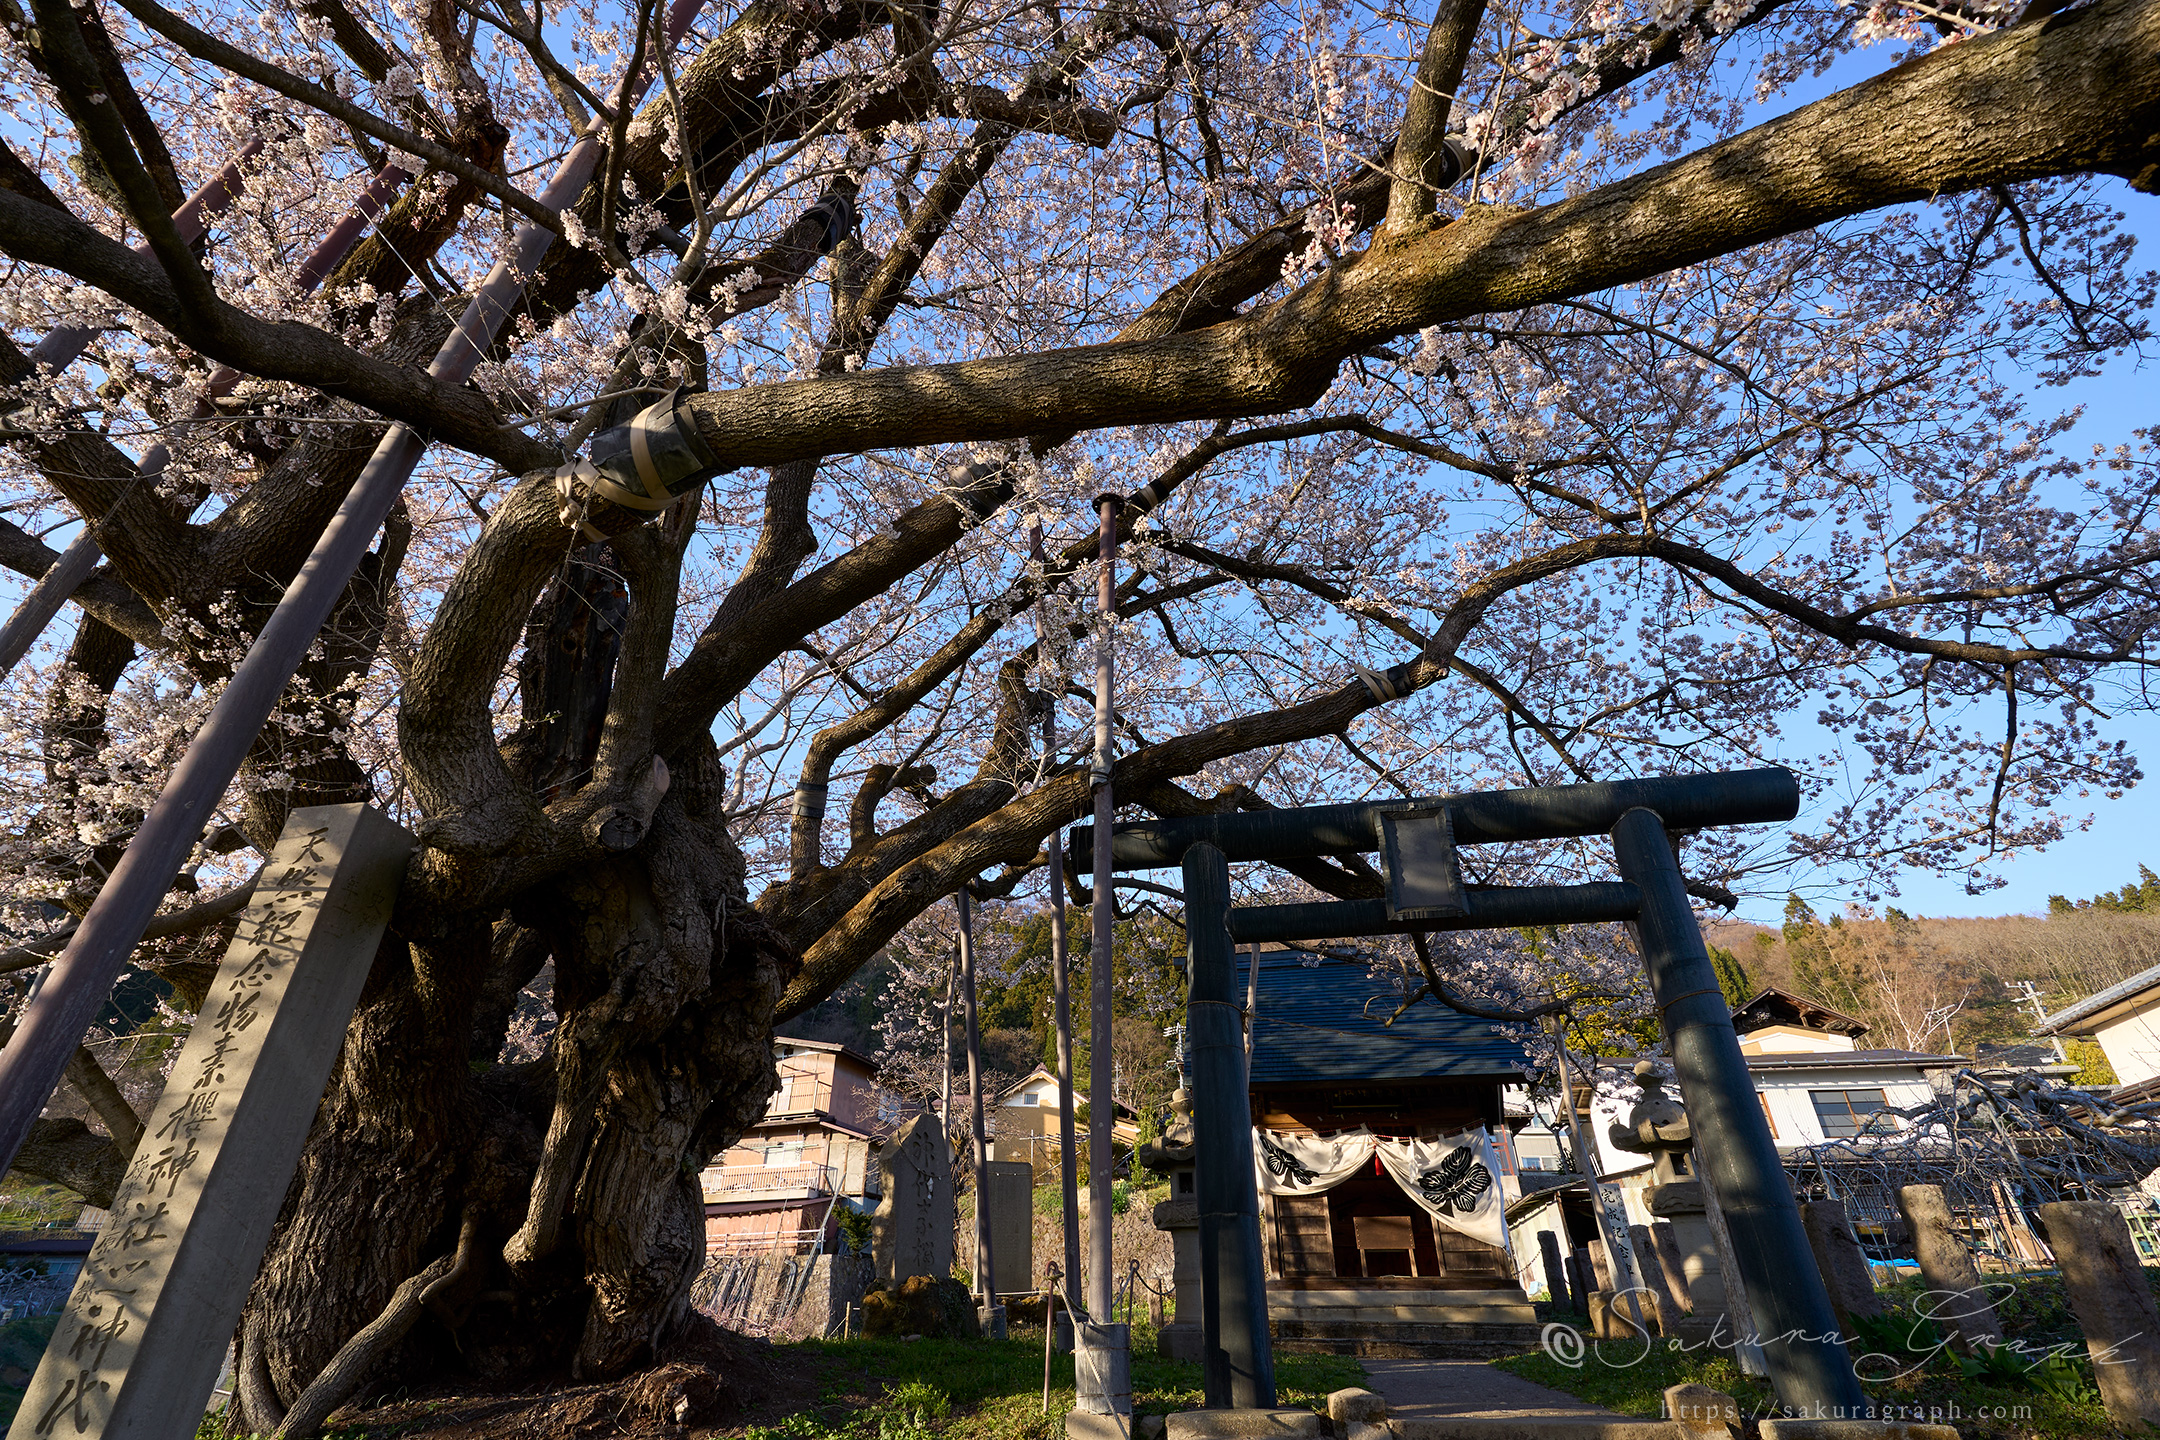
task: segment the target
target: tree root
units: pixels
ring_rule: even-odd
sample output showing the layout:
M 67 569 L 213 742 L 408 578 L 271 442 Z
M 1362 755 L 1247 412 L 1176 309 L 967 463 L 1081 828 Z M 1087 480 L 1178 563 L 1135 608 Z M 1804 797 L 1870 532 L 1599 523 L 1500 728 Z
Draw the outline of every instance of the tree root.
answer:
M 275 1440 L 304 1440 L 315 1435 L 329 1415 L 355 1391 L 389 1349 L 406 1336 L 426 1308 L 425 1293 L 455 1269 L 454 1257 L 442 1256 L 399 1285 L 381 1314 L 346 1343 L 285 1414 L 275 1433 Z M 253 1399 L 245 1402 L 250 1418 L 257 1418 Z M 470 1249 L 461 1236 L 460 1252 Z M 472 1232 L 468 1217 L 467 1234 Z

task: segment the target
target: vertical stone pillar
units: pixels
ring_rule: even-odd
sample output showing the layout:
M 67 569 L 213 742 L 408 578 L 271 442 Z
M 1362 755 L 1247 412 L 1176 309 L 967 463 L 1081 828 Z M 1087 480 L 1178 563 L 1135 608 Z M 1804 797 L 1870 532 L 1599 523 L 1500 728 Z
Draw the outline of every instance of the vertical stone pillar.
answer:
M 2038 1209 L 2094 1364 L 2096 1381 L 2107 1413 L 2119 1429 L 2148 1434 L 2160 1421 L 2160 1333 L 2160 1314 L 2125 1220 L 2113 1205 L 2101 1202 L 2053 1202 Z
M 1935 1294 L 1926 1303 L 1938 1325 L 1963 1349 L 2002 1342 L 2003 1334 L 1970 1252 L 1952 1230 L 1947 1202 L 1940 1185 L 1903 1186 L 1896 1192 L 1898 1205 L 1911 1230 L 1915 1254 L 1925 1282 Z
M 1573 1300 L 1567 1278 L 1559 1244 L 1554 1232 L 1547 1230 L 1539 1232 L 1539 1243 L 1542 1266 L 1552 1303 L 1558 1313 L 1571 1313 L 1576 1307 Z
M 1664 1269 L 1658 1260 L 1655 1243 L 1648 1226 L 1630 1225 L 1630 1235 L 1636 1256 L 1641 1283 L 1648 1292 L 1656 1310 L 1660 1334 L 1673 1335 L 1678 1321 L 1683 1313 L 1677 1298 L 1668 1286 Z
M 1684 1258 L 1678 1242 L 1676 1227 L 1672 1223 L 1660 1221 L 1649 1226 L 1653 1253 L 1666 1281 L 1669 1292 L 1673 1294 L 1683 1314 L 1692 1315 L 1694 1308 L 1691 1288 L 1687 1277 Z
M 1881 1316 L 1884 1308 L 1874 1286 L 1867 1260 L 1852 1233 L 1848 1215 L 1842 1201 L 1810 1201 L 1801 1204 L 1802 1218 L 1816 1262 L 1840 1321 L 1848 1333 L 1853 1332 L 1852 1318 Z
M 1199 1362 L 1202 1356 L 1202 1310 L 1197 1201 L 1194 1180 L 1195 1152 L 1188 1097 L 1182 1088 L 1173 1094 L 1173 1111 L 1178 1117 L 1164 1136 L 1140 1146 L 1140 1164 L 1169 1176 L 1171 1195 L 1153 1207 L 1152 1218 L 1156 1228 L 1169 1234 L 1172 1240 L 1174 1301 L 1168 1325 L 1158 1322 L 1157 1351 L 1163 1358 Z
M 275 846 L 111 1207 L 112 1217 L 99 1236 L 9 1433 L 11 1439 L 159 1440 L 191 1433 L 206 1405 L 384 930 L 414 841 L 401 827 L 364 805 L 295 808 Z
M 1589 1296 L 1596 1290 L 1595 1279 L 1587 1264 L 1585 1253 L 1579 1248 L 1565 1257 L 1564 1264 L 1576 1313 L 1589 1314 Z

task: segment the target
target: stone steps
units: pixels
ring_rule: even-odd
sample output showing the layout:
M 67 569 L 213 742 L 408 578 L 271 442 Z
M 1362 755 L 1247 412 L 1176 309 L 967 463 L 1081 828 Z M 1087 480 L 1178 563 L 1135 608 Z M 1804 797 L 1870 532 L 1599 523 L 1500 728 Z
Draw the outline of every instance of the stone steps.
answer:
M 1285 1319 L 1273 1318 L 1269 1328 L 1274 1349 L 1284 1353 L 1335 1354 L 1365 1358 L 1406 1358 L 1484 1360 L 1522 1353 L 1537 1348 L 1542 1328 L 1535 1323 L 1415 1323 L 1376 1321 Z

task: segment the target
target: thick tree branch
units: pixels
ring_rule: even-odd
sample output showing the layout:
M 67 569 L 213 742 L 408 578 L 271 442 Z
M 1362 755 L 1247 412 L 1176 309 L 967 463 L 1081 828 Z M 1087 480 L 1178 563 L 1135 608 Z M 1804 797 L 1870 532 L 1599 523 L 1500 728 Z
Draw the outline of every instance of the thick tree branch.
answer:
M 1433 324 L 1519 309 L 1644 278 L 1867 210 L 2005 182 L 2096 170 L 2127 175 L 2144 188 L 2160 184 L 2160 7 L 2151 0 L 2103 0 L 2098 5 L 1951 47 L 1667 165 L 1548 207 L 1522 212 L 1475 210 L 1451 225 L 1395 242 L 1384 235 L 1366 254 L 1272 306 L 1193 334 L 938 366 L 905 367 L 700 396 L 692 403 L 708 442 L 732 465 L 770 464 L 816 455 L 1279 411 L 1318 399 L 1342 359 L 1364 347 Z
M 1459 155 L 1451 152 L 1445 137 L 1449 115 L 1471 47 L 1484 14 L 1484 0 L 1441 0 L 1414 76 L 1393 160 L 1394 175 L 1389 190 L 1387 224 L 1397 229 L 1408 230 L 1432 214 L 1437 194 L 1451 186 L 1460 172 Z
M 144 313 L 203 354 L 251 375 L 310 386 L 352 401 L 520 473 L 558 463 L 553 448 L 503 424 L 498 410 L 480 393 L 359 353 L 319 330 L 297 322 L 260 320 L 215 298 L 199 309 L 184 308 L 168 276 L 153 262 L 86 225 L 7 192 L 0 192 L 0 249 L 17 259 L 68 273 Z

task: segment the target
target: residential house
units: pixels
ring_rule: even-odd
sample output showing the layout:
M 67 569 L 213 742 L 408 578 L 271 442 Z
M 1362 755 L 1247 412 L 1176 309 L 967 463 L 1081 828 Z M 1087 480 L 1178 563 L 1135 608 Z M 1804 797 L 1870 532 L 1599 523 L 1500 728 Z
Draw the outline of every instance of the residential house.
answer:
M 1028 1161 L 1041 1173 L 1057 1163 L 1062 1132 L 1057 1076 L 1042 1064 L 996 1095 L 991 1125 L 994 1158 L 1007 1161 Z M 1119 1103 L 1112 1124 L 1114 1147 L 1127 1155 L 1139 1142 L 1140 1131 L 1137 1118 L 1131 1108 Z M 1090 1109 L 1084 1092 L 1075 1095 L 1075 1124 L 1085 1141 Z
M 1770 987 L 1733 1009 L 1734 1024 L 1758 1099 L 1796 1190 L 1844 1201 L 1864 1250 L 1884 1261 L 1909 1254 L 1895 1210 L 1894 1188 L 1907 1177 L 1871 1158 L 1876 1145 L 1897 1136 L 1901 1145 L 1912 1140 L 1911 1122 L 1892 1112 L 1926 1106 L 1935 1096 L 1935 1078 L 1967 1062 L 1964 1055 L 1862 1046 L 1869 1027 L 1859 1019 L 1793 993 Z M 1954 1219 L 1977 1249 L 2008 1261 L 2038 1261 L 2045 1258 L 2016 1195 L 2005 1184 L 1977 1182 L 1949 1194 Z M 1652 1223 L 1645 1192 L 1650 1181 L 1649 1158 L 1612 1146 L 1608 1128 L 1631 1111 L 1636 1089 L 1608 1073 L 1591 1099 L 1580 1086 L 1576 1097 L 1606 1177 L 1619 1184 L 1631 1223 Z
M 2046 1017 L 2036 1029 L 2040 1035 L 2096 1038 L 2119 1084 L 2111 1097 L 2118 1103 L 2148 1100 L 2160 1093 L 2160 965 L 2141 972 Z
M 873 1154 L 881 1132 L 874 1061 L 851 1049 L 832 1042 L 776 1037 L 776 1058 L 780 1079 L 763 1118 L 701 1172 L 709 1252 L 830 1250 L 837 1240 L 838 1208 L 873 1209 L 880 1195 L 880 1172 Z

